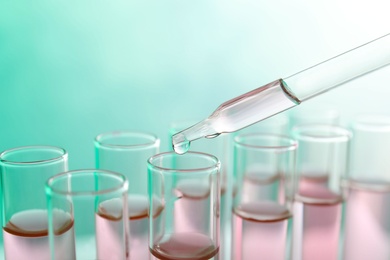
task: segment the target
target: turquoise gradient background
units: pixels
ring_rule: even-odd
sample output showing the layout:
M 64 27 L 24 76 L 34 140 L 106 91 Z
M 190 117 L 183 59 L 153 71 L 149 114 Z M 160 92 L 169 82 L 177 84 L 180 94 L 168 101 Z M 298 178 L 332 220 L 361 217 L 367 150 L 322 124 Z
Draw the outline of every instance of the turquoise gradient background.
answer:
M 60 1 L 35 1 L 0 0 L 0 150 L 27 145 L 53 145 L 65 148 L 69 153 L 69 169 L 94 168 L 94 155 L 93 138 L 101 132 L 124 129 L 153 132 L 162 139 L 162 151 L 168 147 L 168 132 L 170 123 L 180 120 L 207 117 L 220 103 L 281 77 L 286 77 L 296 72 L 390 32 L 390 0 L 353 1 L 323 0 L 316 1 L 298 0 L 192 0 Z M 382 70 L 323 95 L 299 106 L 320 103 L 331 103 L 339 108 L 345 121 L 352 115 L 363 112 L 381 112 L 390 114 L 390 67 Z M 0 242 L 0 260 L 3 255 Z
M 26 145 L 43 144 L 60 146 L 69 151 L 70 169 L 94 167 L 93 137 L 102 132 L 123 129 L 132 129 L 156 133 L 162 140 L 162 151 L 168 146 L 168 130 L 170 123 L 177 120 L 206 117 L 222 102 L 276 79 L 287 76 L 344 51 L 390 32 L 389 2 L 376 0 L 364 3 L 353 1 L 311 1 L 295 0 L 289 1 L 233 0 L 119 1 L 4 1 L 0 1 L 0 150 Z M 390 76 L 388 68 L 324 95 L 315 100 L 336 104 L 346 116 L 363 111 L 383 111 L 390 114 L 390 106 L 388 100 Z

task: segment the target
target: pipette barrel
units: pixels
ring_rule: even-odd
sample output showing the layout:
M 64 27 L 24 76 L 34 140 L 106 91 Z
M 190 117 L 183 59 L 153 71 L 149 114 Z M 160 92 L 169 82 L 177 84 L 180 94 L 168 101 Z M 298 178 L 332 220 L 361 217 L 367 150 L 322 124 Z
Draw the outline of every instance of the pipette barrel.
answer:
M 355 48 L 297 73 L 282 80 L 288 88 L 300 101 L 304 101 L 359 77 L 379 69 L 390 64 L 390 34 L 386 35 Z
M 181 153 L 185 153 L 188 149 L 191 141 L 204 137 L 215 137 L 222 133 L 227 133 L 234 132 L 293 107 L 310 98 L 314 97 L 357 78 L 384 67 L 390 64 L 390 33 L 311 67 L 286 78 L 276 80 L 268 84 L 225 102 L 221 105 L 206 119 L 172 136 L 172 143 L 176 152 Z

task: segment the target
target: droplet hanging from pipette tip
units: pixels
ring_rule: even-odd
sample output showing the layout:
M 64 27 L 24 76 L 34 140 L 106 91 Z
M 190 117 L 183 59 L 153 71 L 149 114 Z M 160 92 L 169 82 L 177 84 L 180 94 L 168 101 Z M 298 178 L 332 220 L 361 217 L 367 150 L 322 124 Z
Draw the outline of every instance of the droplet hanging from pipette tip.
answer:
M 188 151 L 190 146 L 190 142 L 189 141 L 186 141 L 176 144 L 173 145 L 173 150 L 174 148 L 175 153 L 179 154 L 183 154 L 187 152 Z
M 178 154 L 182 154 L 186 153 L 189 149 L 190 145 L 190 141 L 189 141 L 182 135 L 180 134 L 172 136 L 172 140 L 173 150 Z

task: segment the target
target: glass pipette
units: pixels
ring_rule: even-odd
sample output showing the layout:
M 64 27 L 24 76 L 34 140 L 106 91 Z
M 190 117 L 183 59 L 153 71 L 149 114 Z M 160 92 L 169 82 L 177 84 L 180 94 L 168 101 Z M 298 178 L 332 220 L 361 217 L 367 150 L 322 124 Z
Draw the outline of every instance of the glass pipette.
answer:
M 213 138 L 223 133 L 227 133 L 234 132 L 276 114 L 300 104 L 300 103 L 350 81 L 386 66 L 390 64 L 390 33 L 381 37 L 334 57 L 286 78 L 279 79 L 223 103 L 207 118 L 192 126 L 172 136 L 172 144 L 176 153 L 182 154 L 188 151 L 191 141 L 204 137 L 209 138 Z

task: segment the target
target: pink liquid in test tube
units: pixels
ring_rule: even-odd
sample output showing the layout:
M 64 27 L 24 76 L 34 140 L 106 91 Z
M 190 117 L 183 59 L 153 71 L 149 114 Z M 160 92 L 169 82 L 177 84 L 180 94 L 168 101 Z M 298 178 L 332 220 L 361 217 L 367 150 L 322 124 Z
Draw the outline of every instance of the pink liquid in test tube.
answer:
M 174 233 L 164 235 L 157 243 L 155 247 L 150 251 L 156 259 L 167 260 L 183 260 L 187 259 L 200 260 L 213 258 L 219 252 L 219 248 L 215 246 L 212 240 L 206 234 L 209 226 L 205 226 L 204 220 L 211 211 L 206 205 L 210 204 L 210 194 L 209 187 L 207 182 L 202 182 L 194 184 L 194 180 L 190 181 L 182 181 L 177 186 L 174 192 L 177 198 L 174 208 Z M 205 233 L 204 235 L 198 232 L 203 229 Z
M 280 260 L 286 259 L 286 254 L 288 254 L 287 240 L 288 226 L 291 218 L 291 214 L 288 209 L 283 206 L 271 201 L 264 201 L 260 202 L 246 203 L 240 205 L 234 209 L 233 218 L 233 238 L 234 248 L 232 256 L 232 259 L 237 260 L 267 259 Z
M 309 177 L 302 175 L 299 185 L 299 192 L 294 207 L 293 259 L 312 260 L 310 259 L 327 260 L 338 260 L 340 238 L 340 234 L 342 211 L 342 196 L 332 192 L 326 186 L 327 178 L 324 176 Z
M 351 260 L 356 259 L 363 260 L 368 260 L 372 259 L 381 260 L 390 259 L 390 186 L 385 184 L 379 184 L 350 181 L 347 187 L 349 193 L 346 205 L 345 236 L 344 253 L 344 260 Z
M 32 210 L 28 210 L 17 213 L 12 217 L 3 229 L 5 253 L 6 259 L 35 259 L 50 260 L 50 248 L 48 236 L 47 210 L 35 209 Z M 62 252 L 71 258 L 75 255 L 74 240 L 73 221 L 69 214 L 60 211 L 55 213 L 59 220 L 56 235 L 58 236 L 55 244 L 58 255 Z

